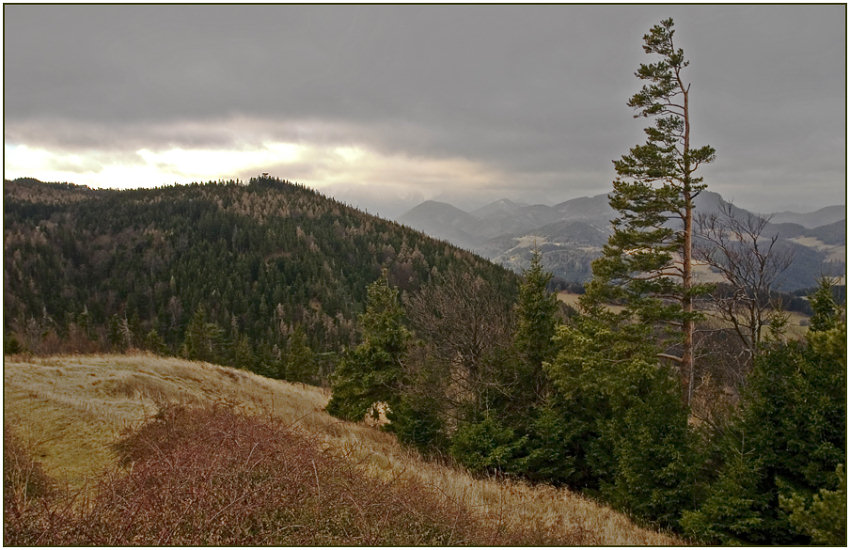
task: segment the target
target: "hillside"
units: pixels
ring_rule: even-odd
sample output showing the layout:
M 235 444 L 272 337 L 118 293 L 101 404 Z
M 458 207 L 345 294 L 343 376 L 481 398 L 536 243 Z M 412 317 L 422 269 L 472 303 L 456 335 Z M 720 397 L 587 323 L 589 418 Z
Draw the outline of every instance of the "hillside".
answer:
M 775 223 L 794 223 L 802 226 L 808 229 L 812 229 L 824 225 L 828 225 L 846 219 L 846 208 L 841 205 L 835 205 L 822 208 L 813 212 L 801 213 L 786 211 L 780 212 L 773 214 L 772 221 Z
M 312 540 L 340 544 L 415 544 L 410 538 L 392 538 L 407 527 L 422 526 L 426 543 L 493 545 L 679 545 L 683 541 L 634 526 L 622 515 L 568 491 L 547 486 L 473 477 L 456 468 L 422 460 L 416 453 L 400 446 L 392 436 L 360 423 L 342 422 L 322 412 L 329 395 L 319 388 L 273 380 L 240 370 L 204 363 L 141 355 L 133 356 L 58 356 L 33 359 L 7 355 L 4 370 L 4 405 L 6 433 L 13 431 L 49 479 L 92 493 L 94 480 L 106 480 L 110 489 L 144 470 L 158 472 L 159 480 L 168 474 L 147 450 L 133 469 L 116 469 L 118 454 L 114 445 L 121 438 L 124 451 L 142 436 L 155 437 L 158 425 L 171 430 L 170 441 L 180 441 L 180 414 L 165 415 L 152 422 L 153 415 L 170 404 L 200 406 L 223 403 L 256 419 L 257 425 L 214 414 L 200 417 L 216 430 L 223 423 L 227 426 L 215 438 L 199 425 L 194 439 L 216 445 L 215 457 L 238 451 L 242 453 L 237 469 L 265 455 L 259 439 L 254 445 L 245 429 L 264 430 L 278 422 L 313 442 L 314 448 L 296 447 L 310 458 L 305 462 L 292 455 L 287 470 L 299 484 L 287 486 L 307 502 L 323 494 L 327 508 L 317 508 L 315 523 L 337 528 L 348 524 L 349 535 L 320 531 Z M 196 447 L 190 455 L 173 454 L 173 443 L 157 447 L 164 457 L 172 457 L 171 469 L 207 464 Z M 380 498 L 411 525 L 398 525 L 363 498 Z M 188 537 L 205 517 L 188 516 L 171 541 L 194 541 Z M 422 518 L 439 518 L 439 510 L 450 511 L 452 539 L 439 538 L 447 525 L 422 524 Z M 85 545 L 89 525 L 71 533 L 68 526 L 43 536 L 61 536 Z M 264 510 L 274 518 L 276 533 L 305 526 L 286 524 L 286 514 Z M 138 517 L 138 523 L 174 520 L 169 516 L 157 516 L 155 506 Z M 357 475 L 374 481 L 366 486 L 386 487 L 390 497 L 365 490 Z M 341 523 L 337 513 L 354 518 L 374 518 L 376 524 Z M 249 516 L 255 511 L 242 500 L 233 500 L 229 506 Z M 95 498 L 101 514 L 111 517 L 117 504 L 107 506 Z M 223 468 L 212 479 L 229 479 L 229 471 Z M 241 447 L 227 442 L 236 436 L 244 438 Z M 164 534 L 172 523 L 162 523 L 155 533 Z M 158 541 L 141 537 L 134 542 L 149 545 Z M 283 542 L 309 544 L 309 540 L 287 538 Z M 199 491 L 193 498 L 205 503 L 208 495 Z M 339 502 L 327 501 L 340 489 Z M 276 475 L 266 470 L 253 470 L 265 476 Z M 424 505 L 438 502 L 437 511 Z M 116 520 L 126 521 L 128 516 L 117 515 Z M 247 495 L 240 486 L 235 494 Z M 416 500 L 407 499 L 415 489 Z M 138 489 L 131 496 L 138 502 Z M 114 529 L 103 537 L 117 535 Z
M 471 248 L 477 241 L 477 237 L 473 236 L 477 219 L 473 216 L 449 204 L 437 201 L 426 201 L 404 214 L 399 221 L 404 224 L 439 239 L 443 239 L 465 248 Z
M 511 273 L 479 257 L 398 224 L 371 216 L 299 185 L 263 176 L 244 184 L 234 181 L 136 190 L 95 190 L 68 184 L 49 184 L 30 179 L 4 181 L 4 329 L 7 351 L 29 350 L 38 353 L 112 351 L 146 349 L 237 366 L 276 377 L 320 383 L 333 368 L 336 353 L 357 341 L 356 316 L 363 311 L 366 286 L 387 270 L 389 280 L 403 291 L 414 291 L 438 272 L 459 271 L 478 274 L 510 296 L 517 280 Z

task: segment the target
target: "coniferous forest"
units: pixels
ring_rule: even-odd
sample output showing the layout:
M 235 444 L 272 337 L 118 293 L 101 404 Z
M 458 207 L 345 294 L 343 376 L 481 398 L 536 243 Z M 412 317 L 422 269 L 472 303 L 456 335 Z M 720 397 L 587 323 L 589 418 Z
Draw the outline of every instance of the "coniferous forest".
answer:
M 635 72 L 644 87 L 628 101 L 639 117 L 650 120 L 645 141 L 614 162 L 617 174 L 609 204 L 618 212 L 613 231 L 576 310 L 556 300 L 538 252 L 520 277 L 456 247 L 356 210 L 304 187 L 269 177 L 129 191 L 101 190 L 22 179 L 4 183 L 4 326 L 6 354 L 143 350 L 245 368 L 267 376 L 331 386 L 328 413 L 352 421 L 387 415 L 383 428 L 425 455 L 448 458 L 476 474 L 511 477 L 572 488 L 623 511 L 640 523 L 671 530 L 701 544 L 846 544 L 846 318 L 831 280 L 824 278 L 808 298 L 813 314 L 806 334 L 794 336 L 773 299 L 771 250 L 747 248 L 746 223 L 741 238 L 707 250 L 698 243 L 729 234 L 731 220 L 695 220 L 693 201 L 706 187 L 698 168 L 716 160 L 712 146 L 691 144 L 686 57 L 674 44 L 673 20 L 664 20 L 644 36 L 644 51 L 655 58 Z M 731 274 L 724 285 L 708 285 L 693 276 L 694 254 Z M 743 258 L 757 258 L 752 277 L 742 275 Z
M 409 292 L 418 288 L 436 273 L 452 270 L 476 273 L 510 295 L 513 282 L 506 271 L 459 249 L 326 198 L 302 186 L 260 176 L 246 184 L 223 182 L 130 191 L 96 190 L 65 184 L 47 184 L 32 180 L 5 181 L 4 191 L 5 351 L 109 351 L 142 349 L 242 367 L 271 376 L 319 384 L 333 368 L 341 349 L 357 341 L 356 315 L 365 307 L 366 287 L 386 269 L 392 283 Z

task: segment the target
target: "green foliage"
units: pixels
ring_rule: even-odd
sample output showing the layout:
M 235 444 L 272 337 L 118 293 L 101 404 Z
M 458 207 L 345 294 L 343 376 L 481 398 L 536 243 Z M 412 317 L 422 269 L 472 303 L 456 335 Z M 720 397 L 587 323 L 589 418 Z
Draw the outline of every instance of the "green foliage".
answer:
M 798 544 L 810 542 L 814 527 L 807 519 L 805 508 L 809 498 L 823 490 L 831 491 L 839 485 L 838 465 L 846 464 L 846 329 L 841 318 L 833 317 L 832 324 L 819 325 L 820 330 L 809 332 L 807 346 L 798 343 L 778 344 L 758 359 L 746 387 L 740 409 L 717 442 L 723 461 L 719 475 L 712 485 L 706 501 L 696 510 L 685 514 L 682 523 L 687 533 L 709 542 L 757 544 Z
M 14 334 L 7 334 L 4 340 L 4 354 L 16 354 L 24 352 L 24 348 L 18 340 Z
M 539 249 L 535 248 L 529 269 L 524 270 L 520 286 L 517 307 L 517 325 L 515 337 L 515 346 L 529 363 L 539 368 L 543 362 L 551 359 L 554 354 L 555 348 L 553 341 L 557 324 L 558 305 L 556 296 L 546 291 L 553 274 L 543 271 L 542 258 Z
M 754 451 L 746 445 L 747 440 L 744 434 L 737 434 L 742 436 L 737 442 L 737 446 L 731 441 L 725 454 L 723 466 L 718 478 L 711 488 L 711 492 L 697 511 L 685 510 L 679 523 L 686 535 L 692 539 L 716 544 L 733 545 L 752 544 L 756 541 L 766 541 L 782 533 L 785 538 L 789 536 L 787 526 L 783 526 L 770 518 L 771 500 L 770 491 L 764 491 L 763 462 L 753 455 Z
M 842 546 L 847 544 L 847 507 L 846 474 L 844 470 L 844 464 L 838 464 L 835 473 L 839 485 L 833 490 L 822 488 L 810 500 L 800 493 L 794 493 L 790 496 L 780 496 L 780 505 L 782 509 L 789 513 L 789 521 L 797 530 L 810 536 L 814 544 Z
M 385 428 L 396 435 L 401 442 L 412 445 L 423 452 L 444 450 L 447 444 L 445 420 L 447 411 L 444 397 L 450 377 L 444 367 L 426 354 L 423 345 L 411 347 L 405 366 L 397 404 L 389 411 L 387 416 L 390 422 Z
M 167 348 L 155 327 L 149 331 L 145 337 L 144 341 L 144 345 L 146 349 L 157 354 L 163 354 L 166 352 Z
M 818 285 L 814 293 L 809 297 L 809 301 L 812 311 L 812 315 L 810 321 L 810 330 L 816 332 L 828 330 L 835 326 L 836 318 L 839 312 L 839 308 L 834 299 L 832 289 L 835 283 L 831 279 L 824 277 L 819 280 Z
M 445 446 L 444 425 L 440 400 L 436 396 L 407 393 L 402 393 L 397 405 L 388 413 L 389 424 L 386 429 L 395 434 L 401 442 L 415 447 L 421 452 L 427 452 L 440 449 Z
M 366 303 L 366 288 L 386 267 L 389 279 L 406 291 L 415 291 L 434 274 L 451 269 L 472 272 L 488 281 L 515 280 L 512 274 L 473 255 L 395 223 L 370 216 L 301 186 L 271 178 L 253 178 L 248 184 L 232 181 L 119 191 L 22 180 L 4 182 L 4 271 L 5 275 L 4 330 L 34 353 L 66 351 L 106 351 L 148 346 L 144 338 L 154 329 L 171 355 L 181 353 L 194 313 L 203 306 L 207 322 L 223 328 L 215 360 L 232 365 L 238 364 L 274 376 L 283 375 L 281 360 L 294 329 L 300 325 L 319 363 L 305 380 L 324 383 L 335 364 L 335 353 L 356 341 L 355 321 Z M 191 350 L 193 356 L 209 355 Z
M 316 377 L 316 361 L 315 354 L 309 345 L 307 337 L 302 326 L 298 324 L 289 338 L 287 344 L 285 358 L 285 378 L 292 381 L 309 382 L 313 382 Z
M 562 327 L 558 335 L 561 351 L 547 370 L 558 393 L 545 415 L 540 418 L 536 441 L 546 442 L 530 455 L 539 460 L 557 456 L 559 449 L 569 453 L 569 467 L 561 470 L 572 487 L 593 489 L 614 505 L 642 519 L 670 526 L 675 525 L 680 509 L 694 499 L 693 483 L 696 471 L 691 449 L 692 445 L 687 425 L 687 410 L 681 402 L 677 385 L 669 369 L 658 363 L 647 326 L 631 324 L 624 316 L 600 310 L 593 316 L 584 316 L 573 320 L 573 325 Z M 550 460 L 549 469 L 558 464 Z M 564 419 L 563 425 L 557 424 L 558 419 Z
M 542 363 L 551 361 L 557 349 L 553 340 L 558 322 L 558 301 L 555 295 L 546 291 L 552 275 L 543 270 L 541 252 L 535 248 L 529 268 L 523 272 L 517 303 L 517 323 L 514 339 L 514 346 L 524 361 L 528 372 L 523 372 L 523 378 L 531 384 L 531 391 L 529 395 L 515 395 L 516 399 L 534 400 L 545 393 L 546 378 Z
M 613 482 L 603 484 L 602 494 L 611 504 L 636 516 L 670 528 L 676 526 L 681 510 L 693 504 L 697 468 L 687 423 L 687 412 L 681 403 L 675 383 L 667 371 L 651 365 L 645 375 L 650 380 L 638 399 L 625 410 L 615 412 L 613 423 L 608 424 L 604 433 L 611 438 L 615 461 Z
M 357 348 L 347 353 L 332 378 L 332 397 L 327 407 L 329 413 L 342 418 L 352 420 L 362 419 L 375 402 L 386 402 L 391 410 L 398 405 L 399 397 L 398 391 L 402 375 L 403 363 L 411 333 L 403 325 L 405 318 L 404 312 L 398 300 L 398 290 L 390 285 L 386 273 L 368 287 L 366 312 L 359 318 L 363 332 L 363 341 Z
M 181 356 L 193 360 L 212 362 L 217 362 L 222 352 L 222 345 L 223 331 L 216 323 L 208 322 L 206 312 L 203 306 L 198 306 L 186 331 L 186 335 L 180 351 Z
M 613 232 L 600 258 L 593 262 L 593 281 L 588 287 L 588 296 L 599 302 L 622 302 L 635 322 L 656 326 L 659 332 L 655 335 L 666 347 L 681 347 L 680 363 L 683 376 L 688 378 L 688 402 L 693 388 L 693 323 L 699 316 L 693 309 L 693 298 L 706 292 L 707 287 L 695 284 L 692 277 L 693 201 L 705 187 L 695 173 L 699 166 L 712 161 L 715 154 L 711 146 L 693 149 L 690 144 L 689 83 L 685 85 L 683 71 L 688 65 L 682 50 L 673 45 L 673 19 L 668 19 L 654 26 L 644 38 L 644 52 L 661 57 L 656 63 L 641 64 L 635 75 L 646 84 L 628 101 L 641 117 L 654 118 L 655 124 L 645 129 L 647 142 L 636 146 L 614 163 L 618 175 L 609 202 L 618 215 L 612 222 Z
M 587 470 L 587 461 L 584 454 L 588 447 L 584 445 L 592 443 L 588 439 L 590 422 L 588 418 L 581 419 L 570 413 L 570 409 L 559 401 L 558 393 L 554 393 L 534 409 L 528 430 L 525 455 L 518 461 L 516 469 L 526 477 L 535 481 L 563 484 L 569 484 L 575 487 L 587 487 L 593 475 Z
M 250 339 L 247 335 L 241 335 L 235 344 L 234 349 L 234 358 L 233 362 L 235 367 L 253 370 L 255 370 L 256 358 L 253 352 L 253 348 Z
M 461 424 L 452 437 L 449 449 L 450 455 L 461 464 L 474 473 L 493 473 L 501 471 L 511 471 L 521 452 L 525 442 L 525 438 L 518 438 L 511 429 L 500 424 L 497 420 L 490 416 L 486 416 L 482 421 Z

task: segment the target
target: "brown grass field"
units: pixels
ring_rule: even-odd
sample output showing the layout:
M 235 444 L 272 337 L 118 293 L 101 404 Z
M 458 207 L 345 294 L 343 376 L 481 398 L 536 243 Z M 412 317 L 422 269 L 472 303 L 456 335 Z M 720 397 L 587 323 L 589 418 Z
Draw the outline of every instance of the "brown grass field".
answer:
M 786 335 L 790 338 L 795 339 L 802 339 L 805 335 L 808 329 L 808 316 L 798 312 L 787 312 L 788 318 L 786 331 Z M 578 310 L 579 308 L 579 299 L 581 295 L 565 291 L 562 291 L 557 294 L 557 298 L 564 303 Z M 610 310 L 617 313 L 623 311 L 624 307 L 615 305 L 610 305 Z
M 374 532 L 363 529 L 340 538 L 326 537 L 341 525 L 334 523 L 319 535 L 301 525 L 300 538 L 269 538 L 283 544 L 379 544 L 572 545 L 683 545 L 682 539 L 634 525 L 626 516 L 569 491 L 543 485 L 533 486 L 519 481 L 476 478 L 451 465 L 422 459 L 417 453 L 399 445 L 392 436 L 366 424 L 340 421 L 322 411 L 330 395 L 320 388 L 268 379 L 248 372 L 215 365 L 147 355 L 99 356 L 6 357 L 4 368 L 5 427 L 35 461 L 33 480 L 43 475 L 79 495 L 94 495 L 105 480 L 128 474 L 120 467 L 117 442 L 149 428 L 157 412 L 177 404 L 189 407 L 219 404 L 243 412 L 267 424 L 241 428 L 251 433 L 264 430 L 284 430 L 276 433 L 296 432 L 309 439 L 320 454 L 343 458 L 378 487 L 416 487 L 391 501 L 406 510 L 411 507 L 409 494 L 420 494 L 416 506 L 438 501 L 454 518 L 451 536 L 445 539 L 443 531 L 425 529 L 431 538 L 374 538 Z M 314 473 L 302 481 L 322 496 L 323 477 L 339 470 L 338 462 L 325 464 L 317 455 L 308 461 Z M 366 521 L 388 521 L 387 517 L 371 514 L 369 506 L 349 495 L 352 505 L 343 512 L 350 517 L 374 518 Z M 137 539 L 139 543 L 215 544 L 217 539 L 177 538 Z M 115 509 L 83 498 L 90 510 L 103 510 L 99 520 L 102 524 Z M 346 495 L 369 494 L 346 473 Z M 259 459 L 260 451 L 250 447 L 243 464 Z M 454 536 L 466 514 L 472 519 L 463 532 Z M 68 538 L 61 541 L 105 541 L 113 539 Z M 276 474 L 250 471 L 251 479 Z M 161 468 L 165 460 L 149 462 L 152 469 Z M 271 449 L 269 457 L 284 452 Z M 225 467 L 217 463 L 206 466 L 221 469 Z

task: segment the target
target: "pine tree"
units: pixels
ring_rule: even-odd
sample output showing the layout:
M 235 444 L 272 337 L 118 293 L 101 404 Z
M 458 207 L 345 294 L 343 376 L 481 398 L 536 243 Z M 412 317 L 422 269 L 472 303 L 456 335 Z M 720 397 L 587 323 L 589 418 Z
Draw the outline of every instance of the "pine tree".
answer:
M 716 152 L 709 146 L 691 148 L 690 84 L 685 82 L 683 71 L 688 65 L 682 50 L 674 47 L 673 19 L 668 19 L 654 26 L 644 38 L 645 53 L 661 56 L 656 63 L 641 64 L 635 75 L 646 84 L 627 104 L 638 112 L 635 117 L 653 118 L 656 124 L 645 129 L 647 142 L 636 146 L 614 163 L 618 178 L 614 181 L 609 203 L 619 216 L 612 221 L 614 232 L 599 259 L 593 263 L 594 279 L 588 290 L 599 300 L 619 300 L 625 302 L 628 314 L 641 323 L 664 327 L 677 326 L 669 342 L 680 348 L 681 354 L 665 353 L 661 355 L 678 363 L 686 388 L 686 402 L 690 402 L 694 385 L 694 322 L 697 316 L 692 299 L 707 290 L 694 282 L 692 267 L 692 247 L 694 212 L 694 200 L 706 186 L 695 173 L 700 166 L 713 160 Z
M 830 279 L 826 277 L 820 279 L 817 289 L 809 298 L 813 313 L 810 322 L 810 330 L 813 332 L 822 332 L 830 329 L 835 326 L 835 318 L 839 311 L 838 306 L 835 301 L 832 292 L 832 288 L 835 283 Z

